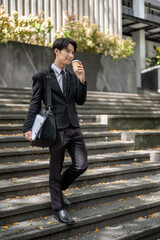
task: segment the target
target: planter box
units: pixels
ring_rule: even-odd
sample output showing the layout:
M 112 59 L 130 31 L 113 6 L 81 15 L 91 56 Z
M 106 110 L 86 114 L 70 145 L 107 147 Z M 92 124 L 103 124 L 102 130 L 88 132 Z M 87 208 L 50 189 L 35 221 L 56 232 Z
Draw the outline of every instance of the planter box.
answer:
M 9 42 L 6 44 L 0 44 L 0 50 L 1 58 L 0 62 L 1 66 L 0 75 L 0 86 L 9 87 L 32 87 L 32 75 L 39 71 L 53 62 L 53 53 L 51 48 L 32 45 L 15 42 Z M 81 60 L 85 68 L 86 74 L 86 79 L 88 83 L 88 90 L 93 91 L 119 92 L 130 93 L 137 93 L 136 80 L 136 72 L 135 61 L 130 59 L 118 59 L 117 61 L 113 61 L 110 57 L 94 54 L 77 52 L 75 55 L 75 59 L 77 58 Z M 71 70 L 71 66 L 68 66 L 69 70 Z
M 160 92 L 160 65 L 146 69 L 141 72 L 142 78 L 142 88 L 146 90 L 150 90 Z

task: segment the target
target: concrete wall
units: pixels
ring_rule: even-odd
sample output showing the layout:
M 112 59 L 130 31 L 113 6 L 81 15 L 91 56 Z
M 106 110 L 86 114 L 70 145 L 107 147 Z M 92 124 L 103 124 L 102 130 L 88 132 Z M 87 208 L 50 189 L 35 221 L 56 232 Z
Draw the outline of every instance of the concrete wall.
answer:
M 156 91 L 160 92 L 160 66 L 155 66 L 150 68 L 149 68 L 143 71 L 142 72 L 142 88 L 148 90 Z
M 53 62 L 53 53 L 51 48 L 37 46 L 15 42 L 10 42 L 6 44 L 0 44 L 0 56 L 1 54 L 0 63 L 1 66 L 0 71 L 0 86 L 9 87 L 32 87 L 32 75 L 48 65 Z M 137 89 L 136 84 L 136 69 L 134 60 L 126 59 L 121 59 L 114 61 L 109 57 L 101 55 L 92 54 L 86 53 L 81 53 L 77 52 L 75 55 L 75 59 L 77 58 L 82 61 L 86 71 L 86 77 L 88 84 L 88 90 L 93 91 L 125 92 L 128 93 L 136 93 Z M 72 70 L 70 65 L 68 70 Z

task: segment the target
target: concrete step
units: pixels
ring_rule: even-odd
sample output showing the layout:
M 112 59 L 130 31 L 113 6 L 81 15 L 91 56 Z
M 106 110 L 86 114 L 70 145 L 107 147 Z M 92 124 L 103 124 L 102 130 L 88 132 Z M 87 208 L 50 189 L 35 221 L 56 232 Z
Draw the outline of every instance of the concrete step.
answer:
M 120 140 L 121 138 L 121 132 L 109 132 L 103 131 L 105 132 L 84 132 L 83 135 L 85 142 L 90 142 L 105 141 Z M 14 134 L 16 135 L 11 135 L 3 136 L 5 135 L 0 136 L 0 148 L 10 148 L 22 146 L 20 147 L 26 147 L 28 146 L 28 142 L 24 137 L 23 135 L 18 135 Z
M 136 111 L 151 112 L 155 111 L 160 112 L 159 107 L 159 105 L 156 106 L 155 107 L 153 103 L 151 106 L 146 106 L 143 104 L 139 104 L 135 105 L 127 104 L 129 105 L 120 104 L 108 105 L 110 104 L 102 105 L 93 105 L 95 104 L 88 105 L 86 104 L 82 106 L 77 106 L 77 108 L 78 112 L 87 111 L 90 113 L 102 112 L 106 111 L 108 112 L 113 109 L 113 105 L 114 106 L 114 110 L 119 110 L 124 111 L 122 110 L 127 110 L 128 112 L 132 110 L 132 111 Z M 5 111 L 6 109 L 11 110 L 23 110 L 28 111 L 29 104 L 24 104 L 16 103 L 18 104 L 6 103 L 0 103 L 0 109 L 1 111 Z
M 130 198 L 135 196 L 138 194 L 154 193 L 160 190 L 159 186 L 160 182 L 159 178 L 160 174 L 154 176 L 150 176 L 147 178 L 140 178 L 136 179 L 132 178 L 128 180 L 118 180 L 111 183 L 104 183 L 98 184 L 96 183 L 91 186 L 87 185 L 82 188 L 71 188 L 64 192 L 70 202 L 72 203 L 72 209 L 78 208 L 80 205 L 83 209 L 83 206 L 90 205 L 94 204 L 104 199 L 108 202 L 127 197 L 129 196 Z M 19 222 L 28 219 L 26 213 L 29 213 L 29 218 L 44 216 L 47 213 L 51 213 L 50 204 L 50 196 L 49 192 L 45 192 L 40 194 L 24 196 L 20 197 L 20 196 L 13 198 L 2 199 L 0 202 L 0 225 L 1 225 L 17 221 Z
M 6 123 L 15 124 L 13 123 L 23 124 L 24 120 L 26 116 L 26 112 L 25 114 L 23 114 L 20 112 L 16 113 L 18 114 L 14 113 L 16 114 L 7 113 L 9 114 L 1 114 L 0 117 L 0 123 L 3 124 L 8 124 Z M 83 122 L 88 123 L 89 123 L 95 122 L 96 116 L 94 115 L 89 114 L 91 115 L 78 115 L 79 121 L 83 123 Z
M 26 114 L 20 113 L 16 114 L 9 114 L 11 115 L 7 114 L 9 115 L 5 114 L 1 114 L 0 117 L 0 123 L 3 124 L 23 124 L 24 120 L 26 116 Z
M 42 149 L 36 147 L 20 148 L 22 147 L 18 148 L 2 149 L 0 151 L 0 163 L 4 163 L 6 161 L 14 162 L 19 161 L 31 160 L 36 159 L 44 159 L 49 157 L 49 152 L 48 148 Z M 91 143 L 86 143 L 87 151 L 88 151 L 88 155 L 99 154 L 109 153 L 114 152 L 126 151 L 133 150 L 134 148 L 134 142 L 130 141 L 124 141 L 116 140 L 118 141 L 114 141 Z M 66 156 L 68 156 L 68 154 L 66 151 Z
M 9 98 L 11 97 L 6 98 L 1 98 L 0 100 L 0 104 L 16 104 L 14 105 L 19 104 L 29 105 L 30 101 L 30 99 L 26 99 L 25 97 L 25 100 L 23 95 L 23 98 L 17 97 L 19 98 L 14 97 L 16 98 Z M 5 97 L 7 95 L 3 96 Z
M 101 104 L 99 105 L 104 104 L 102 105 L 107 104 L 105 105 L 110 104 L 115 104 L 120 103 L 125 105 L 126 104 L 140 104 L 149 105 L 154 104 L 152 105 L 157 104 L 155 105 L 159 104 L 160 100 L 160 99 L 156 99 L 156 100 L 151 98 L 145 99 L 147 98 L 143 98 L 143 97 L 138 99 L 136 98 L 130 98 L 128 97 L 120 99 L 115 97 L 105 98 L 99 97 L 95 99 L 90 97 L 87 97 L 87 99 L 86 103 L 89 104 L 96 104 L 94 105 Z
M 128 97 L 133 98 L 148 98 L 152 97 L 153 98 L 157 98 L 159 97 L 159 93 L 151 91 L 143 92 L 136 94 L 128 93 L 110 92 L 88 91 L 88 96 L 92 98 L 96 97 L 94 96 L 105 97 L 112 97 L 110 96 L 117 98 L 115 97 L 124 98 Z M 2 94 L 6 93 L 10 94 L 15 93 L 25 93 L 32 94 L 32 89 L 30 88 L 14 88 L 2 87 L 1 86 L 0 91 Z
M 112 115 L 125 117 L 126 116 L 138 116 L 142 117 L 144 116 L 148 116 L 148 118 L 152 118 L 153 117 L 158 116 L 158 119 L 160 115 L 160 111 L 159 110 L 153 111 L 147 110 L 143 111 L 143 109 L 141 110 L 133 110 L 132 108 L 124 109 L 119 109 L 121 108 L 114 109 L 114 107 L 110 108 L 112 109 L 101 110 L 100 108 L 96 110 L 93 109 L 95 108 L 90 109 L 90 111 L 85 109 L 82 109 L 78 110 L 78 115 L 83 115 L 88 116 L 92 115 L 96 116 L 97 115 Z M 4 110 L 0 109 L 0 115 L 13 115 L 15 116 L 22 115 L 22 114 L 26 116 L 28 109 L 24 110 L 26 109 L 16 110 L 18 109 L 9 109 L 5 108 L 3 109 Z
M 87 103 L 83 106 L 77 106 L 77 108 L 80 112 L 81 109 L 88 110 L 102 110 L 100 111 L 105 110 L 112 109 L 114 106 L 114 109 L 128 110 L 130 109 L 134 110 L 138 111 L 136 110 L 151 111 L 157 111 L 155 110 L 159 111 L 159 104 L 156 105 L 153 103 L 149 106 L 141 103 L 137 104 L 130 104 L 132 103 L 126 104 L 119 103 L 109 104 L 110 103 L 104 104 L 87 104 Z M 13 106 L 14 108 L 14 103 Z M 16 103 L 15 106 L 17 105 Z M 3 108 L 3 105 L 2 106 Z M 23 108 L 23 105 L 22 106 Z M 24 106 L 25 108 L 25 105 Z
M 73 218 L 76 222 L 72 225 L 68 227 L 64 224 L 59 223 L 54 219 L 52 214 L 46 212 L 46 215 L 38 218 L 31 218 L 26 221 L 17 222 L 12 224 L 3 225 L 0 229 L 1 239 L 6 240 L 24 240 L 35 239 L 39 240 L 43 238 L 44 239 L 66 239 L 75 235 L 85 233 L 89 231 L 94 231 L 95 228 L 101 228 L 107 226 L 115 225 L 125 221 L 131 220 L 136 218 L 146 216 L 146 214 L 150 215 L 155 213 L 159 211 L 160 205 L 160 199 L 159 201 L 160 192 L 159 191 L 149 194 L 137 195 L 133 197 L 128 197 L 112 201 L 107 198 L 103 198 L 97 201 L 92 204 L 83 205 L 82 202 L 82 207 L 78 207 L 74 206 L 68 211 Z M 160 218 L 153 220 L 157 223 Z
M 152 214 L 143 216 L 145 215 L 140 216 L 139 214 L 139 217 L 129 221 L 122 222 L 118 224 L 109 226 L 105 226 L 102 228 L 95 228 L 94 230 L 87 233 L 77 234 L 76 236 L 72 236 L 72 240 L 73 239 L 78 237 L 78 240 L 91 240 L 96 239 L 107 240 L 111 240 L 115 239 L 120 240 L 158 240 L 160 236 L 160 212 L 153 212 Z M 64 240 L 68 240 L 71 239 L 71 238 L 67 238 Z
M 0 124 L 0 135 L 6 134 L 4 135 L 13 134 L 22 134 L 23 130 L 23 124 Z M 107 132 L 107 124 L 95 123 L 81 123 L 80 121 L 80 127 L 83 132 L 87 131 L 88 132 L 93 131 L 91 132 L 95 131 L 94 132 L 98 131 L 102 131 L 106 130 Z
M 4 116 L 2 115 L 6 116 L 4 115 L 8 116 L 12 115 L 15 116 L 18 115 L 16 116 L 22 115 L 26 116 L 26 115 L 28 111 L 28 110 L 23 109 L 22 111 L 22 109 L 18 110 L 14 110 L 5 108 L 6 109 L 1 110 L 0 108 L 0 116 Z
M 100 109 L 99 110 L 91 109 L 90 111 L 88 110 L 82 109 L 80 112 L 80 114 L 87 114 L 104 115 L 113 115 L 117 116 L 116 115 L 120 116 L 123 115 L 121 116 L 132 115 L 130 116 L 139 115 L 141 116 L 148 115 L 148 117 L 152 118 L 153 115 L 160 115 L 160 111 L 158 110 L 153 111 L 147 110 L 142 110 L 144 109 L 138 110 L 133 110 L 131 107 L 129 110 L 129 108 L 125 110 L 123 109 L 114 109 L 114 106 L 111 110 L 107 109 L 105 111 Z
M 86 101 L 84 106 L 87 107 L 99 107 L 106 108 L 106 106 L 120 106 L 118 107 L 126 106 L 135 107 L 135 106 L 139 107 L 143 105 L 145 108 L 148 107 L 158 107 L 160 103 L 160 100 L 148 99 L 127 99 L 129 98 L 122 99 L 112 98 L 108 99 L 102 98 L 95 99 L 91 98 L 88 98 Z M 0 103 L 1 105 L 8 104 L 16 105 L 21 104 L 28 105 L 29 107 L 30 99 L 29 97 L 24 99 L 24 96 L 14 96 L 14 98 L 9 96 L 6 99 L 6 93 L 2 98 L 1 96 Z
M 0 99 L 6 99 L 6 95 L 7 97 L 7 99 L 14 100 L 20 100 L 20 102 L 22 98 L 23 100 L 25 95 L 25 99 L 29 101 L 31 100 L 32 94 L 31 93 L 27 93 L 27 94 L 22 92 L 18 94 L 19 93 L 14 92 L 16 93 L 11 93 L 7 92 L 9 93 L 4 93 L 0 92 Z
M 0 164 L 0 180 L 4 180 L 5 179 L 29 176 L 35 176 L 45 174 L 49 172 L 49 155 L 47 159 L 39 159 L 22 161 L 22 159 L 21 158 L 21 162 L 9 162 L 5 161 L 5 162 Z M 109 153 L 107 154 L 89 155 L 88 158 L 89 169 L 100 167 L 112 166 L 116 164 L 127 164 L 135 162 L 135 163 L 138 162 L 149 161 L 150 157 L 150 153 L 153 151 L 131 151 L 131 152 Z M 69 166 L 71 162 L 71 158 L 65 158 L 63 169 L 64 169 Z
M 32 95 L 32 91 L 31 88 L 18 88 L 20 89 L 16 88 L 11 88 L 5 87 L 7 88 L 0 88 L 0 94 L 5 95 L 10 95 L 8 96 L 16 94 L 17 95 L 23 95 L 24 97 L 25 93 L 27 95 Z
M 138 99 L 148 99 L 153 98 L 151 99 L 156 99 L 160 100 L 159 99 L 160 94 L 156 92 L 150 92 L 142 94 L 138 94 L 126 93 L 122 93 L 110 92 L 106 92 L 92 91 L 88 91 L 87 94 L 87 96 L 93 99 L 94 99 L 96 95 L 96 98 L 121 98 Z
M 125 96 L 124 97 L 128 96 L 135 97 L 141 96 L 141 95 L 145 97 L 153 96 L 154 98 L 154 96 L 158 97 L 159 95 L 159 93 L 158 92 L 148 91 L 143 92 L 140 94 L 130 93 L 110 92 L 91 91 L 88 91 L 88 95 L 92 97 L 97 96 L 116 96 L 114 97 L 118 96 L 121 97 Z M 17 88 L 11 87 L 13 88 L 7 87 L 0 87 L 0 91 L 3 93 L 6 92 L 10 93 L 15 92 L 13 93 L 18 92 L 24 93 L 25 92 L 32 93 L 32 88 L 26 87 L 28 88 Z
M 139 163 L 121 164 L 123 165 L 113 166 L 101 167 L 97 168 L 89 169 L 75 181 L 72 185 L 72 187 L 79 188 L 83 187 L 87 185 L 97 184 L 101 184 L 105 182 L 112 182 L 116 180 L 120 180 L 133 178 L 140 177 L 145 177 L 148 179 L 149 176 L 154 174 L 154 176 L 159 173 L 160 169 L 160 163 L 138 162 Z M 6 198 L 11 198 L 18 196 L 24 196 L 28 194 L 33 195 L 49 191 L 48 184 L 49 174 L 42 174 L 44 175 L 32 176 L 30 177 L 26 176 L 22 178 L 15 178 L 0 180 L 0 199 L 2 200 Z
M 145 130 L 137 131 L 139 130 L 129 131 L 123 131 L 122 134 L 122 140 L 135 141 L 135 148 L 136 150 L 141 149 L 141 150 L 143 149 L 156 148 L 160 148 L 160 129 L 158 130 Z
M 152 114 L 152 116 L 148 114 L 147 115 L 145 114 L 139 115 L 141 114 L 135 115 L 136 114 L 130 115 L 132 114 L 127 115 L 123 115 L 123 114 L 121 115 L 106 115 L 106 121 L 108 124 L 108 130 L 122 130 L 141 129 L 160 129 L 160 115 L 158 114 Z M 98 121 L 100 121 L 99 119 Z

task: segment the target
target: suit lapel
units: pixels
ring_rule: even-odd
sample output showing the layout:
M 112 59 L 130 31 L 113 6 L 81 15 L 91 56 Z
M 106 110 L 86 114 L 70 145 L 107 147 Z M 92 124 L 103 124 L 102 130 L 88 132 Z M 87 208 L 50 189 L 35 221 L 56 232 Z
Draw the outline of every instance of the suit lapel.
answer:
M 48 68 L 48 72 L 49 72 L 52 78 L 51 89 L 52 89 L 64 98 L 65 98 L 63 93 L 60 87 L 55 74 L 52 68 L 51 67 L 50 65 Z
M 67 98 L 68 100 L 72 92 L 73 81 L 71 77 L 71 73 L 70 75 L 69 71 L 66 70 L 67 74 Z
M 52 68 L 51 69 L 51 65 L 49 65 L 49 67 L 45 69 L 44 70 L 48 72 L 51 76 L 52 78 L 51 89 L 56 92 L 66 100 L 67 99 L 69 99 L 70 95 L 71 97 L 72 92 L 73 84 L 74 86 L 73 80 L 69 71 L 67 70 L 66 69 L 67 85 L 67 95 L 66 99 L 60 87 L 55 74 Z

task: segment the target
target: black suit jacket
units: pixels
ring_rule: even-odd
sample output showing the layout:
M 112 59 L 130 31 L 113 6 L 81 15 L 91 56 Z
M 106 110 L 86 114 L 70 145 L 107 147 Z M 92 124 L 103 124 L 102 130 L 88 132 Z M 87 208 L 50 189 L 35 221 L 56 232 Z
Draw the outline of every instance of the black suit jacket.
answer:
M 41 109 L 41 102 L 46 103 L 46 75 L 50 75 L 52 78 L 51 86 L 52 106 L 52 110 L 55 117 L 57 129 L 63 129 L 71 125 L 74 127 L 79 127 L 79 123 L 76 109 L 75 104 L 82 105 L 84 104 L 86 100 L 87 86 L 86 81 L 84 84 L 80 82 L 75 73 L 71 73 L 66 70 L 67 74 L 67 97 L 64 96 L 61 90 L 54 72 L 50 66 L 47 68 L 42 70 L 38 73 L 33 76 L 33 93 L 30 104 L 29 108 L 24 124 L 23 133 L 31 130 L 37 113 L 39 113 Z

